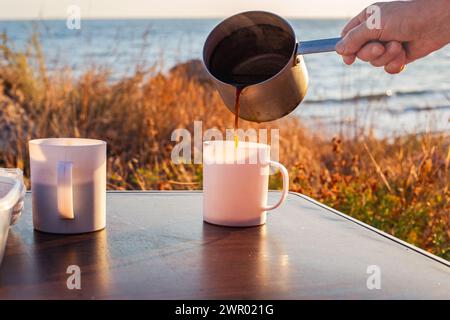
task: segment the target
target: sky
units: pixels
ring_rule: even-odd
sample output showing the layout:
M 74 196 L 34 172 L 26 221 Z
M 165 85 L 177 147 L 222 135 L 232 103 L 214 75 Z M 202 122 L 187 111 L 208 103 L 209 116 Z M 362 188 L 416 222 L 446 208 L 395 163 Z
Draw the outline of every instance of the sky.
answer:
M 107 18 L 187 18 L 226 17 L 235 13 L 248 10 L 261 10 L 270 11 L 286 17 L 304 17 L 308 18 L 321 17 L 350 17 L 355 15 L 375 1 L 358 0 L 234 0 L 116 0 L 0 0 L 0 20 L 27 19 L 65 19 L 67 15 L 67 8 L 71 5 L 80 6 L 82 19 Z

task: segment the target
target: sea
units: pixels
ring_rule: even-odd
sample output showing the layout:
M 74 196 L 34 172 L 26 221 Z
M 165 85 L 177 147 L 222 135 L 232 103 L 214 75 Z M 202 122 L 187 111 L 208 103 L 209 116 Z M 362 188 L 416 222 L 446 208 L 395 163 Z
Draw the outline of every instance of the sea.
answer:
M 382 68 L 375 68 L 366 63 L 358 62 L 351 66 L 345 65 L 336 53 L 323 53 L 304 56 L 310 78 L 308 93 L 303 103 L 296 108 L 292 115 L 299 117 L 304 125 L 314 130 L 332 134 L 336 132 L 358 135 L 371 132 L 378 136 L 389 137 L 401 134 L 450 132 L 450 45 L 423 59 L 408 65 L 400 75 L 387 75 Z M 61 66 L 70 67 L 76 76 L 94 65 L 110 69 L 112 73 L 111 82 L 133 73 L 137 65 L 148 67 L 154 66 L 162 72 L 168 72 L 174 65 L 194 59 L 201 59 L 203 44 L 209 32 L 219 23 L 221 19 L 134 19 L 130 20 L 82 20 L 80 29 L 68 29 L 65 20 L 9 21 L 0 21 L 0 32 L 5 33 L 15 48 L 25 49 L 33 33 L 38 33 L 49 71 L 60 70 Z M 339 19 L 290 19 L 299 41 L 337 37 L 347 21 Z M 223 112 L 229 112 L 225 107 Z

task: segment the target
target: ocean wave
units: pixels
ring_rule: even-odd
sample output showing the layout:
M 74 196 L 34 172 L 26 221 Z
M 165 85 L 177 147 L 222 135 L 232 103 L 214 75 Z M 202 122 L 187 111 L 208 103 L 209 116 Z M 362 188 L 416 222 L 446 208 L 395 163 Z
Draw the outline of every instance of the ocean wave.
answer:
M 417 96 L 431 95 L 436 94 L 447 94 L 450 100 L 450 89 L 440 89 L 438 90 L 422 90 L 400 91 L 395 91 L 387 90 L 386 92 L 369 94 L 360 94 L 353 96 L 341 98 L 333 98 L 315 99 L 311 99 L 305 100 L 305 103 L 312 104 L 343 103 L 353 102 L 360 101 L 377 101 L 394 97 Z
M 423 107 L 417 106 L 405 107 L 401 109 L 384 109 L 391 114 L 396 114 L 396 115 L 400 114 L 409 113 L 415 113 L 433 111 L 441 111 L 450 110 L 450 105 L 439 105 L 435 106 L 421 106 Z

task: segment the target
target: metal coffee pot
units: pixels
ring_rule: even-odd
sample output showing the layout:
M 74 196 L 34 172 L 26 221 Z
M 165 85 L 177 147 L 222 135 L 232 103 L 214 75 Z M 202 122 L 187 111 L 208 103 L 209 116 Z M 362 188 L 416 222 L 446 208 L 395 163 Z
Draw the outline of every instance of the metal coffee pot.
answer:
M 292 27 L 286 20 L 272 13 L 260 11 L 250 11 L 235 15 L 226 19 L 213 29 L 206 40 L 203 51 L 203 61 L 223 100 L 228 109 L 235 113 L 235 101 L 237 88 L 241 88 L 239 118 L 255 122 L 263 122 L 278 119 L 292 112 L 302 101 L 306 94 L 308 86 L 308 73 L 302 55 L 306 54 L 335 51 L 335 47 L 340 38 L 327 39 L 298 42 Z

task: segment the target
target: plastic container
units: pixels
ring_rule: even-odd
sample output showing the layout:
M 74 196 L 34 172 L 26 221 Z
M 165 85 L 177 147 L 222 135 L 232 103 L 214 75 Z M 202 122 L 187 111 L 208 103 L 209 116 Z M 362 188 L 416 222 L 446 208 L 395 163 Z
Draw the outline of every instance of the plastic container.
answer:
M 21 169 L 4 169 L 0 168 L 0 265 L 3 259 L 9 228 L 12 224 L 16 223 L 21 214 L 23 207 L 24 196 L 26 191 L 23 181 L 23 175 Z

